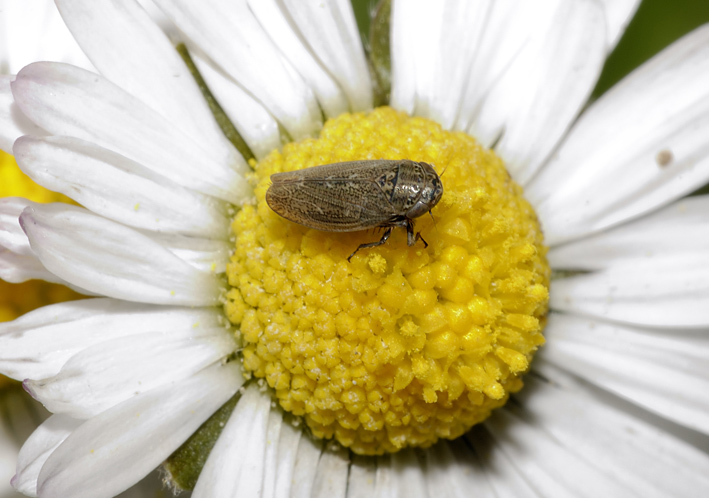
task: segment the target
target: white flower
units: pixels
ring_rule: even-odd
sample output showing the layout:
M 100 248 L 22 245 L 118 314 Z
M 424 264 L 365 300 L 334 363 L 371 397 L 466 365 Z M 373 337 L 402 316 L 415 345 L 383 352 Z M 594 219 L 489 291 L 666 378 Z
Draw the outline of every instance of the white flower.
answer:
M 562 270 L 594 270 L 554 281 L 546 342 L 520 395 L 463 439 L 377 458 L 349 457 L 347 451 L 316 445 L 287 423 L 254 384 L 246 389 L 203 469 L 193 496 L 446 496 L 704 496 L 709 490 L 709 379 L 706 331 L 709 326 L 707 232 L 709 197 L 680 198 L 709 181 L 709 28 L 700 28 L 645 65 L 581 114 L 602 65 L 638 2 L 551 1 L 395 2 L 392 17 L 392 106 L 467 132 L 498 151 L 536 209 L 545 230 L 552 267 Z M 0 327 L 0 370 L 19 380 L 54 414 L 24 445 L 15 485 L 25 493 L 43 496 L 115 496 L 153 470 L 243 385 L 238 362 L 224 362 L 238 347 L 224 328 L 217 305 L 227 253 L 229 206 L 249 198 L 245 161 L 222 135 L 184 63 L 146 13 L 132 2 L 57 0 L 66 22 L 101 76 L 62 64 L 36 63 L 0 83 L 0 148 L 12 149 L 22 168 L 42 185 L 71 196 L 86 208 L 2 200 L 2 278 L 15 281 L 38 277 L 64 282 L 105 297 L 47 307 Z M 189 41 L 194 60 L 223 108 L 258 159 L 280 145 L 279 124 L 295 140 L 318 132 L 322 118 L 372 107 L 372 87 L 348 2 L 210 1 L 162 0 L 157 2 Z

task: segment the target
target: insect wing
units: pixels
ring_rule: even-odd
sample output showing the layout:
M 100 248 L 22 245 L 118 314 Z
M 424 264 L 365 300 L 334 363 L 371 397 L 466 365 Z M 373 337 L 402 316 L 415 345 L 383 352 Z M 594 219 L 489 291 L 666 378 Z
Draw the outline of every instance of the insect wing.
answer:
M 271 181 L 275 184 L 290 182 L 311 181 L 319 182 L 323 180 L 373 179 L 393 170 L 394 171 L 404 162 L 409 162 L 404 160 L 363 160 L 322 165 L 293 171 L 278 173 L 271 175 Z
M 276 213 L 289 220 L 311 228 L 329 231 L 356 231 L 381 226 L 392 218 L 393 212 L 389 199 L 376 180 L 398 167 L 399 161 L 385 161 L 361 161 L 333 164 L 271 175 L 272 184 L 265 197 L 269 205 Z

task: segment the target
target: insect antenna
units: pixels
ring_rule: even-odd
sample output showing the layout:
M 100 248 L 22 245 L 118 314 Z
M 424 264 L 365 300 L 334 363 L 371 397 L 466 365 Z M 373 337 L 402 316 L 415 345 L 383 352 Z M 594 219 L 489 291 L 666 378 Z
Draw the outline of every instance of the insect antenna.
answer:
M 436 227 L 437 233 L 438 231 L 437 224 L 435 219 L 432 214 L 432 211 L 429 211 L 429 215 L 430 215 L 433 221 L 434 225 L 435 229 Z

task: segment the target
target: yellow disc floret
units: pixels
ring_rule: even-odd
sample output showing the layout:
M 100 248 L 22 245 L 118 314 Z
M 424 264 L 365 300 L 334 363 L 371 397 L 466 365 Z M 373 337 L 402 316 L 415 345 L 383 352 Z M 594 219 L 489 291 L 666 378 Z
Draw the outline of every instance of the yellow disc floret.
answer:
M 244 206 L 232 222 L 237 244 L 228 269 L 230 288 L 225 306 L 227 317 L 240 328 L 245 373 L 267 380 L 282 408 L 304 418 L 315 437 L 333 438 L 361 455 L 393 452 L 407 446 L 429 446 L 441 438 L 455 438 L 486 417 L 523 385 L 520 376 L 527 370 L 533 353 L 544 340 L 541 332 L 547 308 L 549 275 L 541 233 L 535 214 L 497 156 L 464 133 L 447 132 L 434 122 L 381 108 L 367 114 L 344 115 L 327 122 L 319 138 L 287 145 L 254 166 L 255 205 Z M 396 229 L 385 245 L 361 250 L 348 263 L 347 258 L 358 245 L 380 239 L 371 231 L 336 233 L 312 230 L 281 218 L 269 208 L 264 199 L 271 174 L 325 164 L 366 159 L 407 159 L 431 163 L 442 176 L 444 195 L 430 216 L 415 219 L 416 229 L 430 245 L 407 246 L 405 229 Z

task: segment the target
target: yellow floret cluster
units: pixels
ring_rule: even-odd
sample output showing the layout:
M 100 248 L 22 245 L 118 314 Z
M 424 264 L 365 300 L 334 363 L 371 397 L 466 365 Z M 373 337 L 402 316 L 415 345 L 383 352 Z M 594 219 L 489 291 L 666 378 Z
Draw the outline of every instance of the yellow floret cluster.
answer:
M 232 222 L 237 246 L 227 269 L 230 286 L 224 311 L 239 328 L 245 373 L 266 380 L 283 409 L 303 418 L 315 437 L 332 438 L 359 454 L 380 454 L 411 446 L 428 447 L 440 438 L 456 438 L 487 416 L 523 385 L 520 376 L 527 370 L 533 353 L 544 341 L 541 333 L 547 311 L 549 272 L 541 231 L 533 209 L 522 197 L 522 189 L 510 179 L 501 160 L 466 134 L 448 132 L 432 121 L 381 108 L 367 114 L 347 114 L 327 122 L 319 138 L 287 145 L 254 166 L 255 204 L 242 207 Z M 370 231 L 337 233 L 313 230 L 285 220 L 271 210 L 264 199 L 271 174 L 325 164 L 354 160 L 403 158 L 431 163 L 442 176 L 444 195 L 430 216 L 415 219 L 416 229 L 430 245 L 407 246 L 405 229 L 395 229 L 386 245 L 360 250 L 348 263 L 347 258 L 359 244 L 378 240 L 381 234 Z

